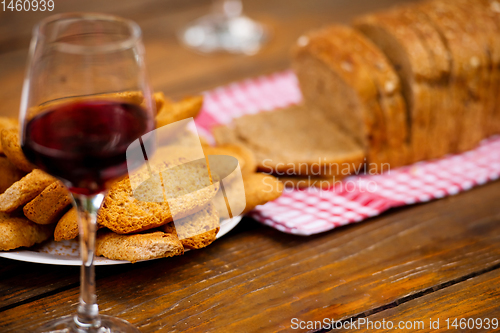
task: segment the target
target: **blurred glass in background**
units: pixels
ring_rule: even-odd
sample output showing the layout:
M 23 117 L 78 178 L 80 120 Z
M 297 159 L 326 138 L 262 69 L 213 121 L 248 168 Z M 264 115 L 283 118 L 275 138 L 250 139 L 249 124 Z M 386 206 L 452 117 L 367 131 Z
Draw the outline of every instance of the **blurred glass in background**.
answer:
M 263 25 L 251 19 L 243 14 L 243 6 L 241 0 L 214 0 L 212 12 L 196 20 L 190 24 L 180 32 L 180 39 L 184 44 L 201 52 L 208 53 L 224 51 L 236 54 L 241 54 L 252 55 L 258 52 L 261 47 L 268 39 L 269 33 Z

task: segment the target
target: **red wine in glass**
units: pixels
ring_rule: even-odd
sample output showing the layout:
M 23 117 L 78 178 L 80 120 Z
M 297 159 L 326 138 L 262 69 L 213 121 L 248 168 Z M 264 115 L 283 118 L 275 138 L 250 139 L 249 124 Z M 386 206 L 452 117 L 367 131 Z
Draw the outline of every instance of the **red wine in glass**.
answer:
M 127 149 L 132 142 L 154 129 L 154 121 L 141 106 L 124 102 L 108 100 L 97 100 L 76 102 L 61 105 L 34 117 L 27 123 L 22 148 L 27 158 L 34 164 L 48 173 L 62 179 L 73 193 L 88 195 L 99 193 L 105 191 L 106 183 L 127 173 L 127 166 L 126 155 Z M 144 141 L 144 145 L 151 144 Z

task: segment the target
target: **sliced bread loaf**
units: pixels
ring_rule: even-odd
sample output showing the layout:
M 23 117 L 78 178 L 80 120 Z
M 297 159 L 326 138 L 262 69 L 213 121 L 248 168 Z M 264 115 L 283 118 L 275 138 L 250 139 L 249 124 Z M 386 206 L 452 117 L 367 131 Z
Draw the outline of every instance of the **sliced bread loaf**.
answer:
M 354 26 L 379 47 L 390 60 L 396 69 L 403 87 L 403 95 L 406 101 L 410 126 L 411 139 L 412 161 L 417 161 L 427 158 L 434 138 L 429 138 L 429 133 L 431 114 L 430 110 L 431 102 L 431 90 L 428 82 L 432 77 L 432 65 L 429 55 L 416 32 L 407 25 L 398 15 L 393 15 L 389 12 L 370 14 L 357 18 L 354 22 Z
M 377 130 L 382 131 L 383 139 L 382 143 L 389 163 L 393 167 L 401 166 L 406 164 L 408 160 L 408 131 L 409 127 L 406 109 L 406 105 L 402 96 L 400 81 L 395 71 L 383 53 L 372 43 L 366 38 L 351 28 L 339 26 L 335 26 L 330 33 L 331 39 L 333 43 L 347 52 L 351 52 L 353 61 L 358 66 L 366 66 L 371 73 L 378 91 L 378 99 L 383 115 L 382 126 Z M 344 42 L 348 39 L 349 43 Z
M 300 37 L 293 51 L 293 66 L 298 77 L 305 104 L 321 113 L 328 119 L 337 124 L 347 134 L 355 139 L 364 149 L 369 162 L 379 165 L 389 162 L 385 145 L 387 138 L 385 128 L 384 113 L 378 99 L 379 91 L 372 72 L 369 66 L 359 61 L 359 57 L 355 57 L 344 45 L 339 47 L 335 34 L 350 28 L 337 25 L 333 25 Z
M 434 0 L 417 4 L 415 9 L 428 16 L 435 28 L 439 33 L 447 46 L 451 56 L 452 62 L 450 85 L 455 103 L 453 109 L 455 113 L 449 120 L 455 122 L 455 133 L 448 152 L 459 152 L 473 148 L 485 136 L 480 126 L 484 107 L 483 92 L 484 73 L 483 69 L 487 62 L 485 53 L 477 39 L 474 25 L 464 12 L 450 1 Z

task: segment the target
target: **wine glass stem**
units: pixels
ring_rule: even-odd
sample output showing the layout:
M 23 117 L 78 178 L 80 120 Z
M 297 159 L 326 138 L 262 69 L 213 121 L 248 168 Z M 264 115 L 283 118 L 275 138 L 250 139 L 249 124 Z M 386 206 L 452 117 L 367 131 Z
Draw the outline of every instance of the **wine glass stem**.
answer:
M 92 196 L 86 196 L 73 194 L 75 205 L 78 211 L 78 218 L 80 238 L 80 251 L 82 262 L 80 278 L 80 293 L 79 304 L 75 318 L 75 323 L 79 331 L 85 332 L 94 330 L 100 326 L 98 305 L 96 300 L 95 287 L 94 255 L 97 224 L 97 212 L 104 198 L 104 194 L 99 194 Z

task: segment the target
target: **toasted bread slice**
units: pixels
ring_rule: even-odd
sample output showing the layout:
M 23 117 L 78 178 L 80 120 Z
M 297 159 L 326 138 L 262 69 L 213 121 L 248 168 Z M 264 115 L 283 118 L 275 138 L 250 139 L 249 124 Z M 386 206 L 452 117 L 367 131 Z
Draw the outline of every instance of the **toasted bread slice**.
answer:
M 249 212 L 259 205 L 262 205 L 268 202 L 276 199 L 281 196 L 284 186 L 277 178 L 267 174 L 261 173 L 257 173 L 245 176 L 243 180 L 244 182 L 246 202 L 246 206 L 242 214 L 248 213 Z
M 10 213 L 21 207 L 36 197 L 48 186 L 55 182 L 55 178 L 38 169 L 36 169 L 12 185 L 2 194 L 0 194 L 0 212 Z
M 167 233 L 175 234 L 180 240 L 185 250 L 186 249 L 199 249 L 207 246 L 214 241 L 220 228 L 219 221 L 219 216 L 217 211 L 212 203 L 209 203 L 206 207 L 194 214 L 167 224 L 161 227 L 161 230 Z
M 68 240 L 73 239 L 77 237 L 79 233 L 78 225 L 77 212 L 76 208 L 73 207 L 63 215 L 56 225 L 54 232 L 54 237 L 55 241 Z
M 206 156 L 211 155 L 226 155 L 235 157 L 237 159 L 241 169 L 242 174 L 250 174 L 255 172 L 257 168 L 257 163 L 254 155 L 251 150 L 243 145 L 236 142 L 231 143 L 233 144 L 223 144 L 215 147 L 207 146 L 203 146 L 203 151 Z
M 21 247 L 30 247 L 37 243 L 40 243 L 48 239 L 52 234 L 53 230 L 53 226 L 41 225 L 36 224 L 24 217 L 18 217 L 3 213 L 0 213 L 0 250 L 5 251 L 15 249 Z
M 175 103 L 173 103 L 166 99 L 163 93 L 157 93 L 153 96 L 155 96 L 156 104 L 158 109 L 158 113 L 156 117 L 156 124 L 157 128 L 188 118 L 197 116 L 201 109 L 203 104 L 203 97 L 199 96 L 189 97 Z
M 61 182 L 58 181 L 53 183 L 46 188 L 35 198 L 24 206 L 23 210 L 26 217 L 37 224 L 50 224 L 56 222 L 65 212 L 72 202 L 71 196 L 66 188 Z
M 97 256 L 103 256 L 109 259 L 116 260 L 126 260 L 133 263 L 141 260 L 145 260 L 176 256 L 177 255 L 182 255 L 184 251 L 182 244 L 176 236 L 170 233 L 166 233 L 161 231 L 149 232 L 130 235 L 120 235 L 107 230 L 103 230 L 98 232 L 96 239 L 96 247 L 95 252 Z
M 114 184 L 110 189 L 104 200 L 98 216 L 98 223 L 120 234 L 127 234 L 155 228 L 170 222 L 173 218 L 178 219 L 192 214 L 200 210 L 214 198 L 219 188 L 218 183 L 211 185 L 205 160 L 182 164 L 184 160 L 182 158 L 174 163 L 179 166 L 170 169 L 168 164 L 173 162 L 165 162 L 164 167 L 167 171 L 155 170 L 161 173 L 161 178 L 157 173 L 143 183 L 133 191 L 129 177 Z

